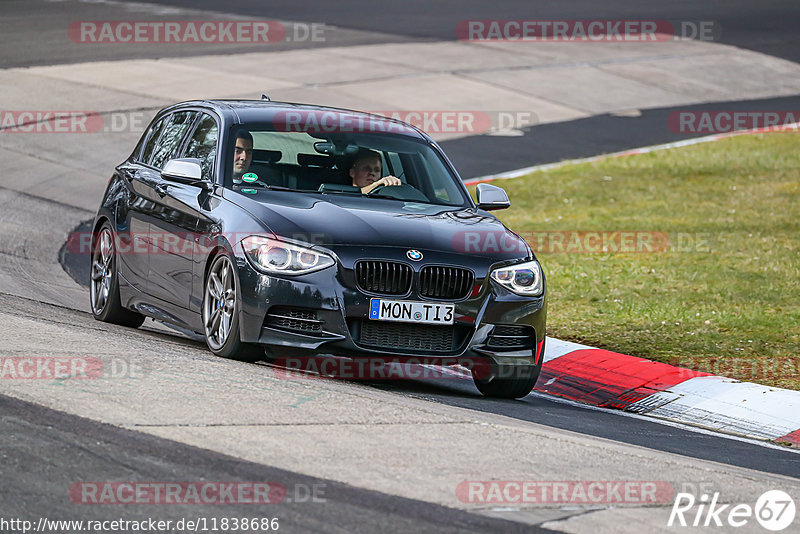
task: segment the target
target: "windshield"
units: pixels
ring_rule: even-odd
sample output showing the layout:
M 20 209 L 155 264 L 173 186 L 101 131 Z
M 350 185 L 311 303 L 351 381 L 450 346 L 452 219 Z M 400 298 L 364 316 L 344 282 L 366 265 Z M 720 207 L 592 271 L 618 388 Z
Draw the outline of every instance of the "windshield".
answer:
M 234 158 L 233 164 L 228 166 L 225 182 L 226 186 L 235 190 L 261 188 L 388 198 L 404 201 L 454 206 L 469 206 L 469 201 L 455 175 L 435 150 L 425 142 L 390 133 L 338 132 L 330 134 L 300 131 L 275 131 L 274 126 L 252 125 L 236 125 L 231 132 L 227 150 Z M 396 177 L 391 186 L 373 187 L 361 187 L 384 177 Z M 372 175 L 366 179 L 358 175 L 356 169 L 370 166 Z

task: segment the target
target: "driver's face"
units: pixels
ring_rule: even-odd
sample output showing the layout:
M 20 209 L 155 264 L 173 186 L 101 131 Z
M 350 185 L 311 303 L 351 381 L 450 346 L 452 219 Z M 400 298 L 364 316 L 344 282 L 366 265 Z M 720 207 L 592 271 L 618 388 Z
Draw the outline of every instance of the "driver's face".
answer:
M 380 158 L 366 158 L 358 161 L 350 170 L 350 175 L 352 179 L 352 185 L 359 187 L 364 187 L 373 183 L 381 178 L 382 170 L 382 164 Z
M 238 178 L 248 171 L 253 155 L 253 143 L 249 140 L 241 138 L 237 138 L 236 141 L 234 157 L 234 177 Z

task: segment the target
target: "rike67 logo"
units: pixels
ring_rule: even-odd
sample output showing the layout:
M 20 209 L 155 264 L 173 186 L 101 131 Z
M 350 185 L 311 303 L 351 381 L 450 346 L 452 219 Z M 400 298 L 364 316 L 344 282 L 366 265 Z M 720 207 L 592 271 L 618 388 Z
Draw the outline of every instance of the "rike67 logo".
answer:
M 711 496 L 704 493 L 698 500 L 692 493 L 677 493 L 667 524 L 668 527 L 679 526 L 740 528 L 750 523 L 753 518 L 765 529 L 775 532 L 786 530 L 793 523 L 796 513 L 795 503 L 791 496 L 780 490 L 769 490 L 762 494 L 756 501 L 754 506 L 745 503 L 737 504 L 719 504 L 720 493 L 716 492 Z

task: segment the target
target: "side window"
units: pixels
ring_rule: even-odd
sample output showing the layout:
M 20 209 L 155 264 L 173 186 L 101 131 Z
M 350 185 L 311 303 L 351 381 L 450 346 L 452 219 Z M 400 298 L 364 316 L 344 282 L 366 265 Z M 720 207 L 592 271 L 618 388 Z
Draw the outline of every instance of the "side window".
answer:
M 447 173 L 446 168 L 433 151 L 429 150 L 421 154 L 411 154 L 401 158 L 404 163 L 404 168 L 408 170 L 409 176 L 409 181 L 413 181 L 412 185 L 418 185 L 430 198 L 431 194 L 444 203 L 450 204 L 463 202 L 463 195 L 460 191 L 455 180 Z
M 152 154 L 152 157 L 145 162 L 159 169 L 163 167 L 164 163 L 173 157 L 178 147 L 186 132 L 190 126 L 195 115 L 195 112 L 187 111 L 173 114 L 168 120 L 163 128 L 163 132 Z
M 152 127 L 143 151 L 139 160 L 146 163 L 150 158 L 158 140 L 162 130 L 167 121 L 168 117 L 165 117 Z
M 384 152 L 383 157 L 385 161 L 383 167 L 383 176 L 391 174 L 401 179 L 404 183 L 408 180 L 405 179 L 403 168 L 399 154 L 392 152 Z
M 214 118 L 204 113 L 189 141 L 183 157 L 190 158 L 196 158 L 201 161 L 202 175 L 205 179 L 210 179 L 212 174 L 216 155 L 218 134 L 218 127 Z

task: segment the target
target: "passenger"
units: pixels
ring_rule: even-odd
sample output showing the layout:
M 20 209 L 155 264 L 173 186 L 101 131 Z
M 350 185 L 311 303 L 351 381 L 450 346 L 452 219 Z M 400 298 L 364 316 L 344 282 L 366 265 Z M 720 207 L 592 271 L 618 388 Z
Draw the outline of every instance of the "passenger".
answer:
M 381 177 L 382 171 L 382 162 L 380 154 L 375 151 L 367 149 L 363 149 L 358 152 L 349 171 L 349 175 L 352 180 L 352 185 L 360 188 L 363 195 L 366 194 L 380 186 L 398 186 L 403 184 L 400 179 L 392 175 Z
M 249 170 L 253 155 L 253 136 L 246 130 L 238 130 L 236 136 L 234 153 L 233 176 L 233 184 L 242 184 L 242 176 Z

